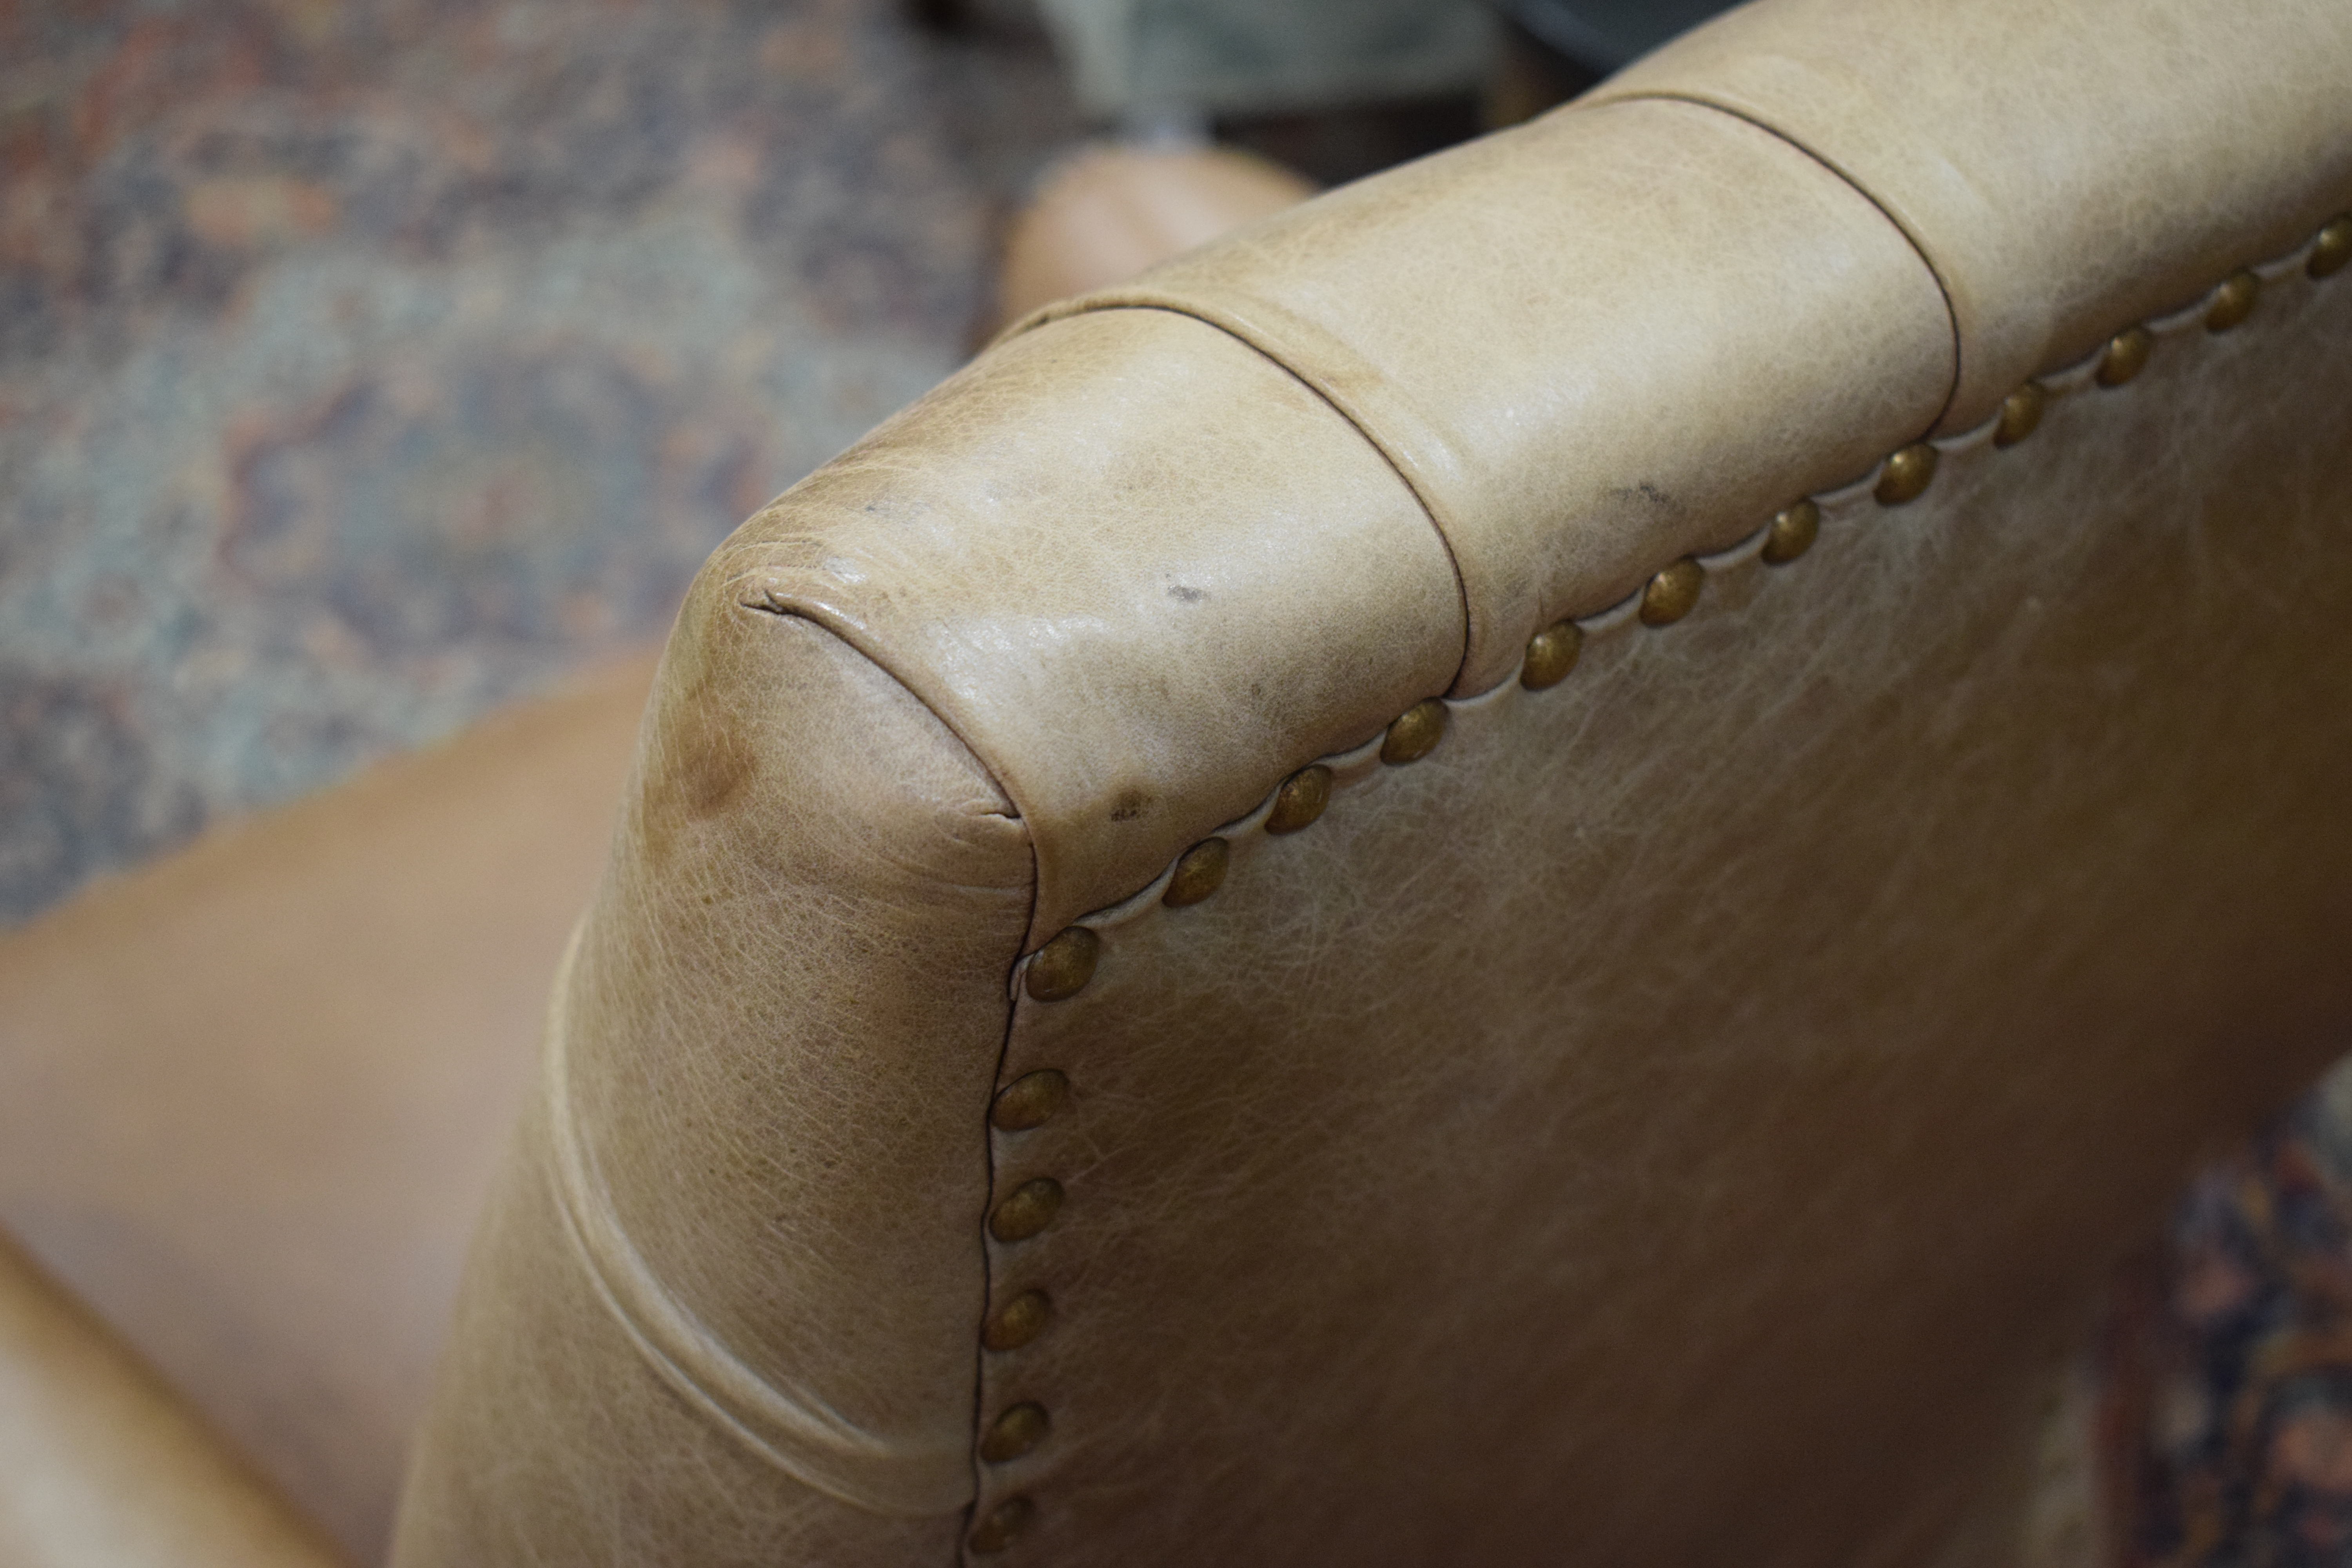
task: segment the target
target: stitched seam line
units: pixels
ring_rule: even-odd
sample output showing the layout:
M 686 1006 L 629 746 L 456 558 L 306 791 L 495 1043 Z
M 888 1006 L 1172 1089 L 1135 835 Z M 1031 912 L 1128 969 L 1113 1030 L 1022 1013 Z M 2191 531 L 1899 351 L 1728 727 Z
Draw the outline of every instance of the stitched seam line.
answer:
M 1738 109 L 1696 93 L 1658 90 L 1612 95 L 1608 103 L 1647 101 L 1680 103 L 1724 114 L 1776 139 L 1832 174 L 1879 213 L 1915 252 L 1935 285 L 1945 306 L 1952 339 L 1953 375 L 1947 400 L 1926 427 L 1932 431 L 1950 411 L 1963 383 L 1963 356 L 1965 352 L 1960 321 L 1950 286 L 1922 239 L 1902 218 L 1846 168 L 1783 130 Z

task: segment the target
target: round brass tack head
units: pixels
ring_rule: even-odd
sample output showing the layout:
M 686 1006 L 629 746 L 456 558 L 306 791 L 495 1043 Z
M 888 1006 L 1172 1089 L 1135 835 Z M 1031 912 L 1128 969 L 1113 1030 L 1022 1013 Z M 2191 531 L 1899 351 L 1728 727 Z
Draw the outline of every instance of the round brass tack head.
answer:
M 1382 763 L 1396 766 L 1417 761 L 1433 750 L 1444 733 L 1449 713 L 1443 701 L 1433 698 L 1413 705 L 1390 725 L 1380 753 Z
M 1810 500 L 1801 500 L 1777 513 L 1770 523 L 1759 556 L 1767 565 L 1785 564 L 1800 558 L 1816 542 L 1822 517 L 1817 503 Z
M 991 1233 L 1000 1243 L 1024 1240 L 1040 1233 L 1050 1224 L 1064 1199 L 1064 1188 L 1051 1177 L 1038 1177 L 1023 1184 L 998 1205 L 988 1221 Z
M 2038 427 L 2047 405 L 2047 391 L 2039 382 L 2030 380 L 2004 398 L 1994 437 L 1995 447 L 2005 447 L 2023 440 Z
M 1562 620 L 1538 633 L 1529 642 L 1520 677 L 1520 684 L 1528 690 L 1540 690 L 1557 684 L 1572 670 L 1580 654 L 1583 634 L 1573 621 Z
M 2306 274 L 2314 279 L 2326 278 L 2343 268 L 2352 258 L 2352 214 L 2335 218 L 2319 231 L 2306 263 Z
M 2108 387 L 2120 386 L 2135 378 L 2146 366 L 2154 348 L 2154 339 L 2145 327 L 2135 326 L 2113 338 L 2105 350 L 2096 375 L 2097 384 Z
M 2261 284 L 2259 278 L 2250 270 L 2241 269 L 2229 277 L 2214 290 L 2205 319 L 2207 331 L 2217 333 L 2226 331 L 2243 322 L 2252 313 L 2258 300 Z
M 1066 1105 L 1071 1089 L 1067 1077 L 1058 1069 L 1045 1068 L 1026 1073 L 999 1092 L 992 1107 L 991 1121 L 997 1129 L 1009 1131 L 1027 1131 L 1044 1124 Z
M 1694 560 L 1685 556 L 1654 574 L 1643 590 L 1638 617 L 1645 626 L 1661 626 L 1681 619 L 1696 605 L 1705 583 L 1705 570 Z
M 1047 1436 L 1050 1425 L 1046 1410 L 1035 1402 L 1024 1402 L 1003 1411 L 989 1427 L 981 1441 L 979 1452 L 983 1461 L 993 1464 L 1004 1463 L 1031 1452 Z
M 1083 926 L 1072 926 L 1048 942 L 1029 963 L 1024 984 L 1029 995 L 1039 1001 L 1054 1001 L 1067 998 L 1084 988 L 1093 975 L 1100 954 L 1100 939 L 1093 931 Z
M 1931 443 L 1916 442 L 1898 449 L 1886 459 L 1874 494 L 1882 506 L 1898 506 L 1909 502 L 1926 491 L 1934 478 L 1939 459 L 1939 452 Z
M 1044 1291 L 1033 1289 L 1017 1295 L 985 1323 L 982 1337 L 984 1347 L 992 1352 L 1008 1352 L 1024 1347 L 1043 1333 L 1052 1320 L 1051 1300 Z
M 1218 890 L 1226 876 L 1230 858 L 1230 846 L 1224 838 L 1213 837 L 1192 847 L 1179 858 L 1161 902 L 1170 907 L 1182 907 L 1202 901 Z
M 1299 771 L 1283 784 L 1265 824 L 1266 833 L 1279 835 L 1296 832 L 1312 824 L 1322 815 L 1329 801 L 1332 780 L 1330 770 L 1318 763 Z
M 1027 1497 L 1014 1497 L 1000 1504 L 975 1526 L 968 1539 L 969 1547 L 975 1554 L 992 1554 L 1005 1550 L 1030 1523 L 1035 1513 L 1034 1504 Z

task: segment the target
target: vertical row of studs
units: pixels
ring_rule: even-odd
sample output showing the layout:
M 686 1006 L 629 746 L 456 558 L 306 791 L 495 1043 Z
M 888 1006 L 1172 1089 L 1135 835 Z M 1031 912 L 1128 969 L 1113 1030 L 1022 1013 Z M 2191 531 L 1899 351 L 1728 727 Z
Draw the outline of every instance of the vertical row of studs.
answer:
M 1022 982 L 1029 997 L 1042 1004 L 1065 1000 L 1083 990 L 1095 973 L 1102 944 L 1093 929 L 1074 923 L 1029 959 Z M 1000 1091 L 991 1109 L 992 1127 L 1014 1135 L 1038 1128 L 1069 1106 L 1072 1080 L 1059 1068 L 1030 1071 Z M 1031 1178 L 997 1200 L 987 1219 L 990 1234 L 1001 1244 L 1014 1244 L 1042 1234 L 1063 1207 L 1065 1188 L 1050 1175 Z M 1023 1399 L 983 1422 L 976 1450 L 983 1464 L 1004 1464 L 1032 1452 L 1051 1435 L 1051 1415 L 1040 1402 Z M 1270 836 L 1294 834 L 1316 823 L 1330 802 L 1334 778 L 1329 766 L 1315 763 L 1288 776 L 1278 787 L 1262 826 Z M 1679 621 L 1695 608 L 1706 586 L 1706 567 L 1687 555 L 1656 572 L 1641 591 L 1636 616 L 1654 629 Z M 1230 862 L 1230 844 L 1213 836 L 1183 851 L 1173 865 L 1160 902 L 1172 909 L 1201 903 L 1222 888 Z M 994 1310 L 982 1329 L 987 1353 L 1008 1356 L 1032 1343 L 1052 1325 L 1054 1304 L 1044 1289 L 1032 1287 Z M 1584 633 L 1575 619 L 1562 619 L 1537 633 L 1528 643 L 1518 679 L 1523 689 L 1541 691 L 1563 681 L 1579 661 Z M 1872 496 L 1882 508 L 1903 507 L 1926 493 L 1936 477 L 1940 449 L 1924 439 L 1895 450 L 1881 464 Z M 1430 754 L 1444 736 L 1450 710 L 1434 697 L 1414 704 L 1388 726 L 1380 752 L 1382 763 L 1402 766 Z M 1822 521 L 1821 506 L 1810 497 L 1790 503 L 1769 521 L 1757 556 L 1768 566 L 1784 566 L 1802 557 L 1817 541 Z M 2154 353 L 2157 339 L 2145 324 L 2118 332 L 2100 350 L 2093 378 L 2100 388 L 2116 389 L 2137 378 Z M 2005 398 L 1993 425 L 1992 446 L 2005 449 L 2029 437 L 2041 423 L 2051 395 L 2040 380 L 2029 380 Z M 1003 1552 L 1033 1521 L 1037 1511 L 1033 1498 L 1015 1494 L 976 1521 L 967 1542 L 975 1555 Z M 2247 321 L 2260 300 L 2261 279 L 2242 268 L 2209 293 L 2203 325 L 2210 333 L 2224 333 Z M 2324 226 L 2311 244 L 2304 269 L 2316 281 L 2352 264 L 2352 214 Z

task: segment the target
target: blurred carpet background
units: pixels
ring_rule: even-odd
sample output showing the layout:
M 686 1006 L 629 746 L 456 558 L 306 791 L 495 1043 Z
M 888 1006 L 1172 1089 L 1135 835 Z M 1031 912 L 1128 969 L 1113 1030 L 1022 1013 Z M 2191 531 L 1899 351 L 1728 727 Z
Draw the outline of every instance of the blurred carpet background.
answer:
M 375 757 L 432 739 L 620 644 L 658 637 L 694 567 L 741 517 L 950 370 L 968 349 L 997 214 L 1076 123 L 1041 35 L 990 16 L 950 43 L 911 28 L 886 1 L 383 0 L 0 2 L 0 925 L 35 915 L 98 873 L 152 856 L 216 819 L 327 785 Z

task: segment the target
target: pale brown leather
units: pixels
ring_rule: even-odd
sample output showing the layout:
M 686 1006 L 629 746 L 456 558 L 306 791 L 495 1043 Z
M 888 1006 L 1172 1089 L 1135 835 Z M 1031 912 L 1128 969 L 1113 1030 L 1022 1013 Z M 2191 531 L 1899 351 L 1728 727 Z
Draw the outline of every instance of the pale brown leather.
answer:
M 1028 925 L 1033 866 L 1028 833 L 983 770 L 935 717 L 869 660 L 806 617 L 774 612 L 736 553 L 723 553 L 693 589 L 666 659 L 617 852 L 558 988 L 541 1095 L 492 1211 L 406 1498 L 396 1563 L 939 1562 L 953 1552 L 968 1468 L 987 1150 L 976 1131 L 1003 1037 L 1005 973 Z
M 1561 686 L 1462 701 L 1434 754 L 1401 768 L 1349 754 L 1328 815 L 1295 837 L 1237 826 L 1225 887 L 1201 906 L 1166 910 L 1151 890 L 1089 921 L 1104 946 L 1092 983 L 1070 1001 L 1018 1004 L 1002 1078 L 1051 1066 L 1070 1076 L 1075 1104 L 1037 1131 L 996 1134 L 995 1194 L 1049 1173 L 1068 1195 L 1044 1236 L 991 1248 L 991 1300 L 1045 1288 L 1056 1321 L 1032 1348 L 984 1358 L 981 1424 L 1028 1399 L 1051 1412 L 1052 1436 L 1030 1458 L 983 1468 L 979 1512 L 1025 1494 L 1038 1516 L 1008 1561 L 1128 1565 L 1209 1562 L 1895 1563 L 1925 1560 L 2033 1436 L 2041 1398 L 2119 1249 L 2153 1231 L 2200 1151 L 2249 1127 L 2352 1040 L 2352 713 L 2338 698 L 2352 647 L 2352 469 L 2341 458 L 2352 379 L 2352 274 L 2315 285 L 2290 266 L 2234 333 L 2177 325 L 2137 382 L 2108 391 L 2078 375 L 2024 445 L 1956 442 L 1927 498 L 1897 510 L 1850 491 L 1798 563 L 1723 562 L 1689 619 L 1658 630 L 1616 616 Z M 1961 1560 L 1993 1563 L 2016 1542 L 1977 1540 Z
M 2041 1403 L 2112 1253 L 2145 1234 L 2204 1142 L 2235 1134 L 2341 1048 L 2352 1008 L 2352 827 L 2336 804 L 2352 739 L 2332 674 L 2351 653 L 2350 274 L 2315 284 L 2267 209 L 2184 300 L 2245 264 L 2269 279 L 2252 321 L 2222 336 L 2174 318 L 2137 381 L 2102 390 L 2088 362 L 2054 374 L 2044 427 L 2007 450 L 1981 426 L 1951 437 L 1927 496 L 1899 509 L 1872 500 L 1876 458 L 1929 428 L 1964 364 L 1937 279 L 1886 209 L 1788 141 L 1701 103 L 1595 105 L 1326 199 L 1012 339 L 751 521 L 707 569 L 670 650 L 628 822 L 552 1019 L 548 1084 L 484 1236 L 404 1518 L 401 1563 L 936 1563 L 965 1524 L 1034 1509 L 1005 1561 L 1066 1563 L 1997 1562 L 2020 1546 Z M 1092 983 L 1062 1002 L 1029 995 L 1021 955 L 1079 918 L 1103 943 Z M 1715 552 L 1693 616 L 1653 630 L 1612 600 L 1679 555 Z M 1588 616 L 1584 665 L 1549 692 L 1512 680 L 1526 634 L 1562 611 Z M 1045 1067 L 1069 1074 L 1075 1100 L 1034 1131 L 989 1131 L 990 1093 Z M 1340 779 L 1328 816 L 1293 837 L 1263 833 L 1269 792 L 1320 755 Z M 1157 902 L 1172 856 L 1217 831 L 1234 843 L 1225 888 L 1189 909 Z M 1783 568 L 1756 559 L 1771 510 L 1812 490 L 1828 516 L 1812 552 Z M 1380 763 L 1381 726 L 1450 689 L 1451 732 L 1423 762 Z M 1042 1177 L 1067 1194 L 1042 1236 L 995 1240 L 982 1215 Z M 2166 202 L 2165 144 L 2105 140 L 2107 182 Z M 1033 1344 L 983 1353 L 982 1322 L 1034 1287 L 1055 1304 Z M 1026 1458 L 978 1457 L 998 1417 L 1035 1400 L 1050 1426 Z M 2028 69 L 1997 34 L 1957 70 Z M 2119 288 L 2100 336 L 2133 326 L 2139 296 Z
M 1720 112 L 1681 103 L 1637 103 L 1566 111 L 1338 191 L 1118 289 L 1048 310 L 1047 315 L 1142 304 L 1185 312 L 1229 330 L 1324 394 L 1392 461 L 1436 521 L 1460 574 L 1471 626 L 1452 690 L 1475 693 L 1508 676 L 1529 636 L 1556 618 L 1604 608 L 1680 552 L 1724 546 L 1800 493 L 1850 479 L 1931 425 L 1951 384 L 1951 329 L 1933 277 L 1867 199 L 1787 142 Z
M 548 979 L 603 860 L 652 670 L 641 655 L 335 791 L 219 833 L 0 940 L 0 1217 L 359 1562 L 381 1560 L 409 1439 L 444 1333 L 467 1232 L 528 1084 Z
M 1304 178 L 1275 163 L 1235 149 L 1108 145 L 1085 149 L 1055 167 L 1008 227 L 998 278 L 996 321 L 1009 323 L 1054 300 L 1126 281 L 1147 268 L 1310 197 L 1316 188 Z
M 0 1561 L 12 1568 L 332 1568 L 335 1556 L 194 1419 L 135 1358 L 7 1244 L 0 1240 Z
M 1034 837 L 1037 903 L 1028 946 L 1150 879 L 1209 826 L 1246 810 L 1290 766 L 1370 734 L 1403 707 L 1447 688 L 1463 646 L 1460 601 L 1440 540 L 1394 470 L 1327 403 L 1248 346 L 1183 315 L 1156 310 L 1105 312 L 1044 328 L 1003 344 L 778 500 L 741 529 L 709 567 L 744 597 L 819 621 L 892 672 L 984 758 Z
M 2205 0 L 2140 0 L 2134 4 L 1922 4 L 1916 0 L 1775 0 L 1740 7 L 1680 38 L 1596 89 L 1597 102 L 1662 94 L 1703 101 L 1770 128 L 1844 174 L 1885 208 L 1934 268 L 1949 300 L 1961 345 L 1958 380 L 1940 428 L 1969 429 L 2027 376 L 2073 363 L 2125 322 L 2181 306 L 2245 258 L 2288 249 L 2340 208 L 2352 175 L 2352 128 L 2343 104 L 2352 72 L 2352 7 L 2297 0 L 2257 0 L 2221 8 Z

